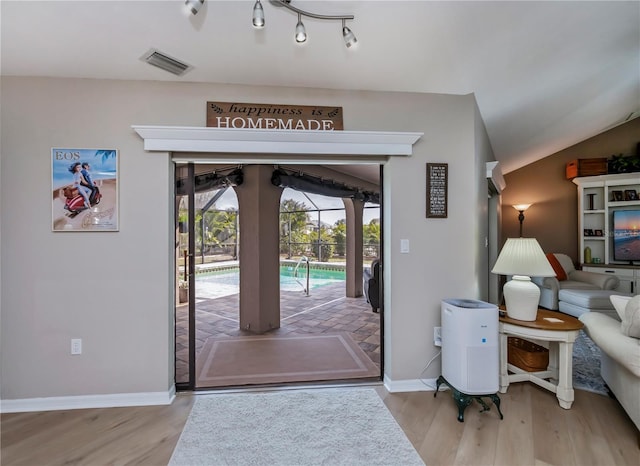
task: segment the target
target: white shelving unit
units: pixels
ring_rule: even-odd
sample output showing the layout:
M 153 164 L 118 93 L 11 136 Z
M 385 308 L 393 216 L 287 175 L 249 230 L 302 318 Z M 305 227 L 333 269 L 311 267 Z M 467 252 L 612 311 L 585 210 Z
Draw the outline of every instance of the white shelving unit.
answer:
M 621 191 L 623 195 L 626 190 L 635 190 L 640 196 L 640 173 L 605 175 L 586 177 L 579 177 L 572 180 L 578 186 L 578 231 L 580 262 L 585 270 L 603 273 L 615 273 L 623 281 L 629 281 L 628 273 L 633 270 L 634 280 L 636 271 L 640 275 L 640 268 L 614 262 L 613 257 L 613 241 L 612 220 L 613 212 L 618 209 L 640 208 L 640 200 L 618 200 L 614 198 L 614 191 Z M 590 247 L 592 259 L 590 263 L 585 263 L 585 247 Z M 593 231 L 593 235 L 586 234 L 587 230 Z M 592 260 L 599 259 L 599 263 Z
M 627 266 L 617 265 L 619 266 L 593 265 L 589 266 L 585 265 L 581 268 L 585 271 L 614 275 L 619 278 L 620 282 L 617 290 L 627 293 L 637 294 L 640 289 L 640 268 L 631 266 Z

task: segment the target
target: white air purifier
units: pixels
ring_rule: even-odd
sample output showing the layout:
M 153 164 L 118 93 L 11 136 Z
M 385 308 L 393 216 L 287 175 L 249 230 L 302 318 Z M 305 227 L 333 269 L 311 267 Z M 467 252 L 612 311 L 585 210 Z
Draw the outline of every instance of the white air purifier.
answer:
M 496 305 L 481 301 L 464 299 L 448 299 L 442 301 L 441 309 L 442 361 L 442 375 L 451 386 L 462 393 L 472 395 L 483 395 L 497 393 L 499 388 L 499 360 L 498 309 Z

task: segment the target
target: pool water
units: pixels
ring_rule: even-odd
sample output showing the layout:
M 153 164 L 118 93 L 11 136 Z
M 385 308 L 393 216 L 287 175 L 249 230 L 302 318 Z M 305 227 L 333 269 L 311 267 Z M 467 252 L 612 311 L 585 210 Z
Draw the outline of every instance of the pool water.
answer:
M 196 297 L 203 299 L 213 299 L 239 293 L 239 270 L 238 268 L 200 274 L 196 275 Z M 345 281 L 346 274 L 344 270 L 335 270 L 317 269 L 311 268 L 309 284 L 310 290 L 327 285 Z M 298 283 L 294 277 L 294 267 L 290 266 L 280 266 L 280 291 L 304 291 L 303 287 Z M 298 280 L 306 287 L 306 269 L 300 268 L 298 271 Z

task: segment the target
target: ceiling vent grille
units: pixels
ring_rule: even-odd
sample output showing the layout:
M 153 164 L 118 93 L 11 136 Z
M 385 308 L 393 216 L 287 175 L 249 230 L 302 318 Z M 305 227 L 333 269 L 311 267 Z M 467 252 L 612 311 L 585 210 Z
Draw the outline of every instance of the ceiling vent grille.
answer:
M 178 76 L 181 76 L 193 68 L 193 67 L 172 57 L 168 56 L 168 55 L 155 49 L 151 49 L 141 57 L 141 60 L 151 65 L 155 66 Z

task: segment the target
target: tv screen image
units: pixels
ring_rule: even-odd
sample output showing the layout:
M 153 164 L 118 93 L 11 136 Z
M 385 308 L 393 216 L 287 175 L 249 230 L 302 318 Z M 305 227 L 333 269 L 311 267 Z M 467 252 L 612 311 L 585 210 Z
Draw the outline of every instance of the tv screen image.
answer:
M 613 212 L 613 252 L 614 260 L 619 261 L 640 261 L 640 210 L 619 210 Z

